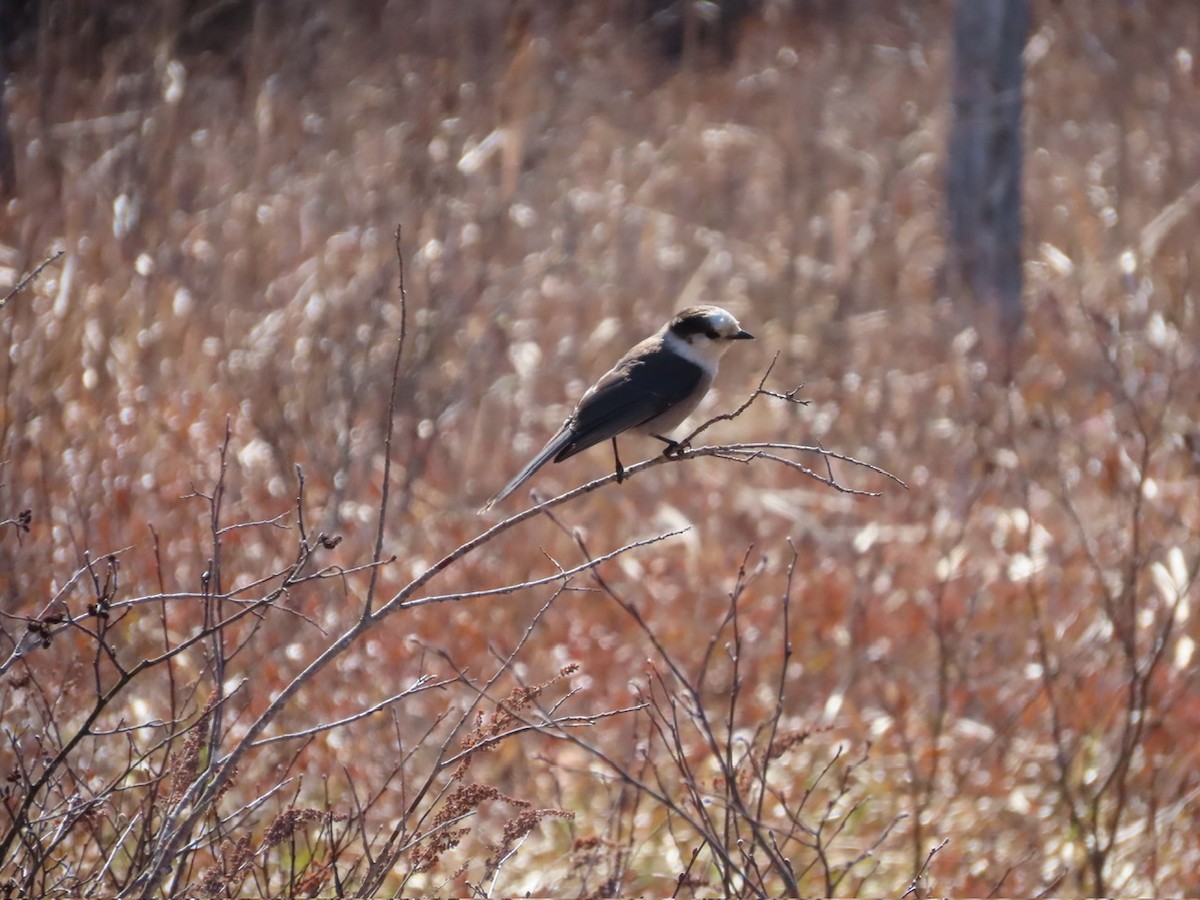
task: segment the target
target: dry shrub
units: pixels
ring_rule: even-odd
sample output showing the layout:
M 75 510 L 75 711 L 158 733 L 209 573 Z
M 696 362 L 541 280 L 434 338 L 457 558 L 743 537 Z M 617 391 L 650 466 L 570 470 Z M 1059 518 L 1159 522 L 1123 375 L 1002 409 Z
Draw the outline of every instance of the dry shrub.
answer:
M 0 223 L 0 281 L 11 284 L 60 246 L 66 254 L 0 310 L 0 582 L 3 671 L 4 883 L 32 893 L 216 891 L 269 894 L 370 891 L 715 892 L 1194 893 L 1197 863 L 1195 658 L 1200 411 L 1196 259 L 1200 23 L 1186 4 L 1037 2 L 1026 63 L 1027 322 L 1010 384 L 997 383 L 966 303 L 941 294 L 941 161 L 948 101 L 949 3 L 805 4 L 763 0 L 745 20 L 733 60 L 665 60 L 620 3 L 541 5 L 510 23 L 506 4 L 288 4 L 269 15 L 242 4 L 43 5 L 49 12 L 9 49 L 6 98 L 20 184 Z M 896 471 L 910 484 L 869 500 L 818 487 L 792 470 L 707 458 L 660 466 L 498 535 L 439 573 L 434 590 L 446 596 L 548 576 L 636 539 L 690 525 L 687 534 L 621 555 L 568 584 L 365 617 L 482 528 L 473 510 L 537 448 L 590 379 L 676 307 L 703 298 L 727 304 L 758 337 L 757 354 L 731 355 L 703 414 L 734 407 L 780 351 L 769 389 L 802 388 L 807 408 L 764 399 L 710 438 L 818 443 Z M 426 873 L 414 869 L 469 757 L 474 782 L 531 805 L 514 814 L 495 801 L 437 834 L 470 828 Z M 392 229 L 401 222 L 407 254 L 408 338 L 392 410 L 387 406 L 400 317 Z M 532 487 L 545 495 L 609 470 L 599 451 L 541 472 Z M 384 553 L 375 561 L 386 414 L 395 424 Z M 460 756 L 480 710 L 513 733 L 471 757 Z M 548 682 L 555 695 L 514 711 L 511 697 Z M 852 487 L 877 488 L 874 478 L 835 462 L 833 472 Z M 741 650 L 721 657 L 735 608 Z M 806 811 L 787 817 L 824 772 Z M 736 799 L 759 790 L 762 813 Z

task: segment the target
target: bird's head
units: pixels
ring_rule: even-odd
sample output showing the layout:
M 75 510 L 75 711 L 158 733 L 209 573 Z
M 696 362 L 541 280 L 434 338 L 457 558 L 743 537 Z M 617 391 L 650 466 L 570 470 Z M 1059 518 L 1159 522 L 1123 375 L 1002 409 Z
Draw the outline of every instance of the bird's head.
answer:
M 698 356 L 715 362 L 734 341 L 754 339 L 752 335 L 742 329 L 735 317 L 724 309 L 714 306 L 693 306 L 680 311 L 668 324 L 665 329 L 668 334 L 685 344 Z

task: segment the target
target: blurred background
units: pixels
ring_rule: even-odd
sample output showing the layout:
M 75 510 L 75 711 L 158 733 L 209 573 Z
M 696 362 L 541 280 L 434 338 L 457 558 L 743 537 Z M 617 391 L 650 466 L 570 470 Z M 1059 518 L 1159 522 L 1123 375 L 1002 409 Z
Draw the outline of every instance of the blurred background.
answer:
M 395 615 L 326 672 L 287 721 L 297 726 L 367 707 L 424 672 L 487 668 L 536 623 L 508 677 L 538 684 L 575 662 L 573 707 L 587 715 L 631 704 L 659 652 L 693 666 L 722 626 L 743 564 L 740 728 L 751 734 L 786 686 L 785 725 L 814 732 L 777 762 L 776 777 L 800 791 L 831 760 L 854 758 L 837 835 L 814 843 L 853 879 L 806 883 L 808 892 L 903 892 L 910 882 L 953 893 L 1185 894 L 1200 890 L 1196 585 L 1200 559 L 1200 210 L 1200 8 L 1193 3 L 1032 0 L 1024 50 L 1022 323 L 1006 337 L 947 273 L 947 148 L 952 126 L 954 3 L 778 0 L 698 5 L 695 17 L 653 0 L 578 3 L 192 0 L 157 3 L 5 0 L 1 5 L 7 162 L 0 218 L 0 291 L 61 249 L 36 283 L 0 308 L 0 653 L 85 562 L 119 550 L 122 594 L 198 591 L 215 550 L 209 504 L 229 428 L 223 522 L 294 521 L 299 465 L 309 528 L 343 538 L 323 561 L 350 569 L 371 560 L 383 473 L 383 433 L 401 312 L 394 230 L 400 225 L 408 309 L 380 587 L 385 597 L 490 523 L 474 513 L 555 430 L 586 385 L 681 306 L 709 301 L 729 308 L 758 340 L 728 354 L 699 420 L 744 401 L 777 355 L 767 389 L 801 388 L 802 408 L 765 398 L 705 439 L 816 444 L 893 471 L 909 489 L 837 462 L 834 477 L 877 498 L 845 495 L 780 466 L 709 459 L 659 467 L 510 531 L 438 577 L 435 593 L 476 590 L 543 576 L 582 561 L 572 528 L 595 554 L 678 527 L 687 533 L 604 566 L 607 585 L 642 614 L 658 648 L 610 596 L 568 591 L 538 618 L 550 587 Z M 669 892 L 691 849 L 651 803 L 638 809 L 572 748 L 535 735 L 479 759 L 471 776 L 514 796 L 576 812 L 574 822 L 543 823 L 512 863 L 505 889 L 559 894 Z M 229 708 L 248 717 L 358 615 L 368 576 L 362 572 L 304 587 L 253 639 L 254 675 Z M 423 693 L 386 722 L 368 718 L 287 758 L 320 802 L 346 810 L 350 783 L 383 787 L 399 738 L 418 740 L 448 700 Z M 225 585 L 247 584 L 285 567 L 295 554 L 295 532 L 261 525 L 222 535 Z M 69 720 L 78 647 L 65 640 L 22 663 Z M 13 672 L 1 687 L 9 752 L 34 752 L 39 720 Z M 612 470 L 600 449 L 541 471 L 529 486 L 546 497 Z M 592 739 L 630 759 L 646 729 L 617 716 Z M 150 654 L 166 619 L 128 617 L 120 652 Z M 138 689 L 113 722 L 165 715 L 162 685 Z M 461 892 L 472 877 L 449 862 L 412 886 Z M 74 790 L 118 764 L 97 741 Z M 217 677 L 199 648 L 179 673 L 209 688 Z M 242 773 L 247 792 L 282 765 L 271 757 Z M 659 452 L 655 441 L 625 441 L 626 464 Z M 720 674 L 700 692 L 719 704 L 731 688 Z M 61 602 L 82 606 L 87 578 Z M 501 511 L 524 508 L 524 488 Z

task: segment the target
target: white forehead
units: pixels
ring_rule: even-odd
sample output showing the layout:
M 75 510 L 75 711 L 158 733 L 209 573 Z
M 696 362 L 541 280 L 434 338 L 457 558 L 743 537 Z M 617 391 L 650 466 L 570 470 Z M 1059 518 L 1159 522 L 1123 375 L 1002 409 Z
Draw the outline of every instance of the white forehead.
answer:
M 708 319 L 716 330 L 721 333 L 726 334 L 736 333 L 740 331 L 740 326 L 737 320 L 727 311 L 718 307 L 711 307 L 708 312 Z

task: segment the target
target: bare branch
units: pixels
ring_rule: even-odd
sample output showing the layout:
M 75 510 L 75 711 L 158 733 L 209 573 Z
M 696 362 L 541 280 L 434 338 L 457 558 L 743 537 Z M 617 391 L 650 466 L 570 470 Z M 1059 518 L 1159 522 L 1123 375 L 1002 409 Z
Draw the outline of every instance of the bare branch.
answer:
M 390 488 L 391 456 L 395 414 L 399 390 L 399 380 L 407 332 L 407 298 L 404 275 L 404 260 L 402 244 L 402 227 L 398 224 L 395 233 L 395 249 L 399 271 L 399 286 L 401 323 L 394 356 L 388 405 L 385 415 L 384 462 L 376 537 L 372 560 L 376 567 L 372 569 L 361 616 L 365 620 L 371 615 L 378 577 L 378 566 L 383 558 L 383 543 L 385 535 Z
M 415 683 L 404 690 L 353 714 L 299 731 L 260 739 L 251 743 L 251 747 L 255 748 L 279 742 L 308 738 L 320 733 L 332 730 L 368 717 L 384 709 L 409 696 L 432 689 L 444 687 L 454 682 L 450 680 L 434 681 L 431 675 L 422 675 Z
M 393 609 L 407 609 L 432 603 L 445 602 L 455 602 L 511 593 L 561 581 L 564 582 L 582 572 L 592 570 L 600 564 L 632 550 L 651 545 L 686 533 L 690 528 L 683 528 L 648 538 L 630 542 L 606 554 L 571 568 L 541 578 L 495 588 L 469 592 L 462 592 L 424 597 L 405 601 L 394 606 L 391 602 L 380 610 L 380 614 Z
M 45 269 L 64 255 L 65 250 L 59 250 L 51 256 L 45 259 L 31 272 L 19 280 L 16 284 L 0 302 L 0 311 L 16 296 L 23 291 L 30 285 L 37 280 Z

